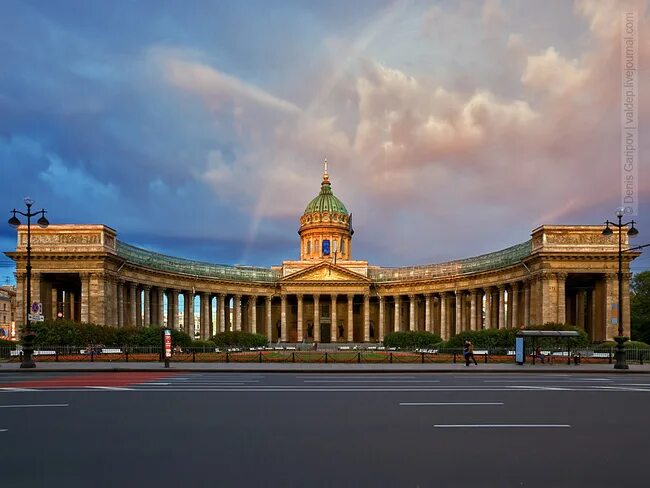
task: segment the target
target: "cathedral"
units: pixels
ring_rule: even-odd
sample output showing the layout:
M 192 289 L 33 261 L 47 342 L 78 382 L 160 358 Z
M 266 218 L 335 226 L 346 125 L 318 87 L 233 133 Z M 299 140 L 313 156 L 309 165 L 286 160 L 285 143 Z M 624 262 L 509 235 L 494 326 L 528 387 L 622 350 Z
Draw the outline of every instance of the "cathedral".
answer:
M 272 342 L 335 342 L 358 343 L 381 342 L 385 334 L 395 331 L 429 331 L 447 339 L 461 331 L 497 328 L 516 328 L 553 322 L 583 327 L 593 342 L 612 339 L 617 333 L 617 281 L 618 235 L 603 235 L 602 225 L 543 225 L 531 231 L 529 240 L 495 252 L 448 262 L 405 267 L 379 267 L 353 257 L 352 215 L 334 192 L 326 164 L 318 194 L 309 202 L 299 220 L 300 259 L 272 267 L 227 266 L 169 256 L 139 248 L 119 240 L 117 231 L 105 225 L 54 225 L 31 228 L 32 302 L 41 302 L 45 319 L 60 318 L 115 327 L 165 325 L 204 339 L 223 331 L 243 330 L 265 335 Z M 22 324 L 25 315 L 27 226 L 18 227 L 16 250 L 5 253 L 17 263 L 16 324 Z M 639 254 L 625 252 L 623 298 L 625 335 L 629 335 L 629 262 Z M 626 249 L 628 236 L 622 236 Z

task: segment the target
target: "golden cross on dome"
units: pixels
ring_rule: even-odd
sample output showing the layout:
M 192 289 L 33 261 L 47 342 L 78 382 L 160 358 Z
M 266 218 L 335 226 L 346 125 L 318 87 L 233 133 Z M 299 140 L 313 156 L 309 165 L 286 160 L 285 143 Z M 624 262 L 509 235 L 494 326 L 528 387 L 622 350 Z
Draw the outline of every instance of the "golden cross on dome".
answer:
M 323 162 L 324 168 L 323 179 L 324 181 L 328 181 L 329 180 L 328 169 L 328 161 L 326 157 Z

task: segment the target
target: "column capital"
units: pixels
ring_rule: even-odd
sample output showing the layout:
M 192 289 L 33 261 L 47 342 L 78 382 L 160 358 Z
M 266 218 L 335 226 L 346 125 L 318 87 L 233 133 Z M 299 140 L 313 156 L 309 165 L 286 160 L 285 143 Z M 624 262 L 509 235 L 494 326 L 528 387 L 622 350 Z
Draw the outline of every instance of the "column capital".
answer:
M 271 295 L 266 295 L 265 298 L 266 302 L 269 303 L 272 301 L 273 296 Z
M 353 300 L 353 299 L 355 295 L 356 294 L 352 294 L 348 293 L 347 296 L 347 297 L 349 300 Z
M 506 288 L 506 284 L 500 284 L 496 286 L 500 292 L 503 292 Z
M 615 273 L 607 273 L 605 274 L 605 278 L 608 282 L 612 282 L 617 280 L 617 274 Z
M 470 296 L 474 297 L 478 295 L 479 289 L 473 288 L 475 289 L 471 289 L 469 293 L 470 293 Z
M 296 296 L 298 300 L 302 301 L 304 296 L 304 294 L 302 293 L 296 293 Z
M 142 284 L 143 290 L 144 290 L 148 292 L 152 289 L 152 285 L 144 284 L 143 286 Z
M 519 282 L 517 281 L 513 282 L 512 281 L 511 286 L 512 290 L 515 291 L 519 288 Z
M 415 298 L 416 294 L 415 293 L 411 293 L 409 294 L 408 295 L 409 299 L 413 300 Z
M 320 295 L 316 294 L 314 294 L 313 297 L 314 302 L 317 303 L 318 303 L 320 299 Z
M 487 295 L 489 295 L 491 292 L 492 287 L 490 286 L 486 286 L 488 287 L 483 287 L 483 292 Z
M 568 273 L 564 272 L 557 272 L 556 274 L 556 278 L 559 280 L 566 280 L 568 276 Z

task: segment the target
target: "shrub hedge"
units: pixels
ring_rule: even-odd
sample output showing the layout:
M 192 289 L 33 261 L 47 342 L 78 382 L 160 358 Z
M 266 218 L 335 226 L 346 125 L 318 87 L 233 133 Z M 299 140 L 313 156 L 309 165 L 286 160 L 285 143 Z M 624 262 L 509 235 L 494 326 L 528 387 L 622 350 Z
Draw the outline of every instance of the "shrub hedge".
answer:
M 32 331 L 36 334 L 35 341 L 35 346 L 54 346 L 63 345 L 79 347 L 85 347 L 91 344 L 100 344 L 109 347 L 133 346 L 137 347 L 150 346 L 160 346 L 162 342 L 162 327 L 157 326 L 145 327 L 127 327 L 119 328 L 61 320 L 54 320 L 35 323 L 31 325 Z M 172 343 L 185 348 L 191 344 L 191 337 L 182 331 L 172 330 Z
M 466 340 L 471 341 L 475 348 L 493 348 L 510 349 L 514 348 L 516 334 L 519 329 L 486 329 L 475 331 L 465 331 L 458 334 L 445 343 L 445 346 L 451 348 L 461 348 Z M 574 330 L 579 332 L 579 337 L 568 339 L 568 346 L 573 347 L 587 346 L 589 342 L 588 336 L 584 330 L 569 325 L 553 323 L 548 323 L 543 325 L 528 326 L 525 330 L 562 330 L 567 331 Z M 567 347 L 567 339 L 550 337 L 552 338 L 535 338 L 535 343 L 546 348 L 563 348 Z
M 268 343 L 266 336 L 242 331 L 230 331 L 218 333 L 209 339 L 215 345 L 219 347 L 235 346 L 242 347 L 262 347 L 267 345 Z
M 403 332 L 394 332 L 386 334 L 383 342 L 386 347 L 397 347 L 401 349 L 411 349 L 431 347 L 436 345 L 442 342 L 442 339 L 437 335 L 428 332 L 416 331 L 405 331 Z

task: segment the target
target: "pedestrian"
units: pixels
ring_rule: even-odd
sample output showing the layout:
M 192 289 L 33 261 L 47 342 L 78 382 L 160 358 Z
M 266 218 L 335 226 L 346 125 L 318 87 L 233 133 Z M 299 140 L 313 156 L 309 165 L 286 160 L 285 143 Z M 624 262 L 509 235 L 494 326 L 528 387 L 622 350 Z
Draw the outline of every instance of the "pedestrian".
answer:
M 473 351 L 473 347 L 472 343 L 469 340 L 464 343 L 464 348 L 463 353 L 465 361 L 465 365 L 468 366 L 470 365 L 470 358 L 474 363 L 476 365 L 478 364 L 474 356 Z
M 535 350 L 535 358 L 541 361 L 542 364 L 546 363 L 545 362 L 545 358 L 544 354 L 542 354 L 540 345 L 537 345 L 536 349 Z

